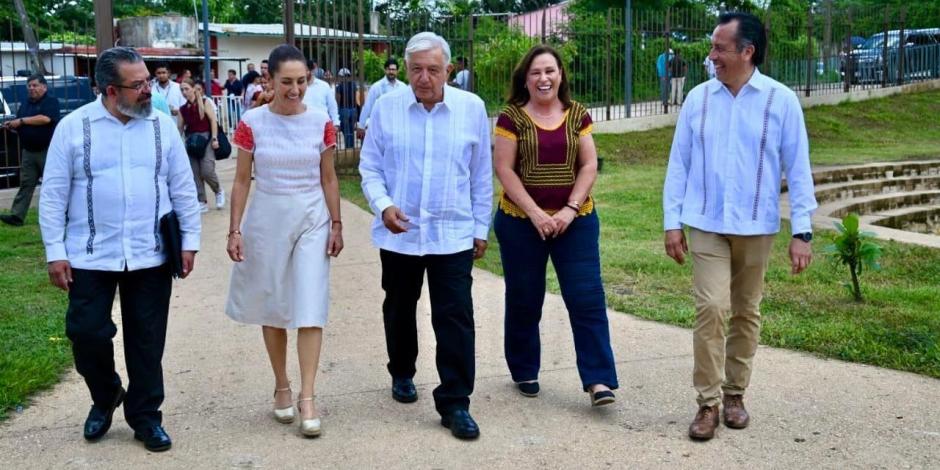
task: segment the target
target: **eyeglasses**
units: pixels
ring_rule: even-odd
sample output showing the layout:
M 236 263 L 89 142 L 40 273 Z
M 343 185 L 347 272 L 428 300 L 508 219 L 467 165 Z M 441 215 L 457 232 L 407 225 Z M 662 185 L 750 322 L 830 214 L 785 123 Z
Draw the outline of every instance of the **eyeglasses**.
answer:
M 142 81 L 135 84 L 127 85 L 116 84 L 112 84 L 112 86 L 119 88 L 135 90 L 137 93 L 141 93 L 142 91 L 151 87 L 150 81 Z

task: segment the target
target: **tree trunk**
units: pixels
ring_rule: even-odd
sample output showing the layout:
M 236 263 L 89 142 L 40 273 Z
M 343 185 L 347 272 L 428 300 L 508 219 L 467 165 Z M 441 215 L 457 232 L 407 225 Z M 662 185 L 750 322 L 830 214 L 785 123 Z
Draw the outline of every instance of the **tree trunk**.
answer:
M 22 0 L 14 0 L 14 5 L 18 14 L 23 32 L 24 39 L 27 44 L 30 58 L 35 72 L 43 75 L 47 75 L 44 65 L 39 57 L 39 52 L 38 42 L 29 21 L 28 15 Z
M 857 270 L 858 264 L 853 262 L 850 266 L 850 270 L 852 279 L 853 289 L 853 293 L 855 301 L 859 302 L 863 301 L 862 293 L 861 293 Z

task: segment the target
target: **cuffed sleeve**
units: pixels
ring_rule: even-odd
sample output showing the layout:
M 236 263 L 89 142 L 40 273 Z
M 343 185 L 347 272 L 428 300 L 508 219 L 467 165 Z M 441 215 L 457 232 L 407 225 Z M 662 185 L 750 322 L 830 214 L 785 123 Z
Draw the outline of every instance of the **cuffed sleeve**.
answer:
M 812 232 L 812 215 L 817 207 L 817 203 L 814 193 L 814 185 L 809 156 L 808 138 L 802 109 L 796 95 L 788 94 L 787 108 L 783 128 L 783 144 L 781 150 L 781 159 L 786 177 L 791 214 L 791 226 L 793 234 Z
M 471 181 L 471 204 L 474 221 L 474 238 L 484 240 L 488 239 L 493 197 L 493 183 L 492 152 L 490 126 L 482 101 L 480 101 L 478 117 L 479 127 L 479 144 L 474 148 L 469 165 Z
M 176 212 L 179 221 L 182 234 L 182 251 L 196 251 L 200 250 L 201 220 L 194 179 L 188 157 L 182 140 L 177 133 L 166 133 L 164 134 L 177 136 L 169 139 L 171 144 L 167 154 L 168 168 L 167 184 L 172 210 Z
M 379 119 L 372 119 L 372 126 L 366 134 L 360 154 L 359 171 L 362 179 L 361 184 L 364 195 L 375 214 L 380 216 L 384 210 L 394 204 L 388 192 L 382 164 L 385 148 L 384 133 Z M 370 90 L 370 100 L 372 95 Z
M 65 237 L 71 186 L 72 174 L 71 158 L 72 150 L 69 146 L 70 138 L 70 127 L 66 125 L 57 126 L 50 143 L 43 174 L 43 182 L 41 186 L 39 206 L 39 219 L 42 239 L 45 247 L 47 262 L 69 260 L 65 244 Z
M 663 195 L 664 230 L 682 229 L 680 220 L 691 160 L 692 146 L 692 129 L 690 123 L 689 116 L 692 105 L 683 106 L 679 116 L 670 153 L 664 184 Z

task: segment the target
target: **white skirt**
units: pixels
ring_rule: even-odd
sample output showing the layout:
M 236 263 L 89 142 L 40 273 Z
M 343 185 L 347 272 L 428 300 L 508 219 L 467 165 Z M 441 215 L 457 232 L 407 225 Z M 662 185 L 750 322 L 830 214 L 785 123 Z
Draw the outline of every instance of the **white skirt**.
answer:
M 330 261 L 327 251 L 330 229 L 330 219 L 322 191 L 285 195 L 271 194 L 256 190 L 247 211 L 241 228 L 245 260 L 234 264 L 225 312 L 232 319 L 244 323 L 291 329 L 306 327 L 324 327 L 327 321 L 329 301 L 329 277 Z

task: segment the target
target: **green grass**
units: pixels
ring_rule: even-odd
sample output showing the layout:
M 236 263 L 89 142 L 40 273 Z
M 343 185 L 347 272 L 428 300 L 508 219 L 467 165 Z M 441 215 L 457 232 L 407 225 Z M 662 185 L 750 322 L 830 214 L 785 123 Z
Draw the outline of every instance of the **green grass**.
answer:
M 0 287 L 2 301 L 0 305 L 0 363 L 0 420 L 6 419 L 11 410 L 28 404 L 29 394 L 49 387 L 56 383 L 64 370 L 72 364 L 70 343 L 64 334 L 65 328 L 64 316 L 67 303 L 66 295 L 51 285 L 47 276 L 45 258 L 35 211 L 31 211 L 23 227 L 0 226 Z
M 775 244 L 762 305 L 762 344 L 810 352 L 827 357 L 903 370 L 940 378 L 940 250 L 878 240 L 884 248 L 881 272 L 867 272 L 861 277 L 866 302 L 854 303 L 844 285 L 848 280 L 848 271 L 825 258 L 820 249 L 831 241 L 835 233 L 822 230 L 814 241 L 816 257 L 810 269 L 800 276 L 790 276 L 788 255 L 789 227 L 785 222 Z M 690 265 L 679 266 L 665 255 L 663 247 L 661 192 L 673 129 L 669 128 L 636 133 L 594 136 L 605 165 L 593 190 L 602 224 L 601 237 L 602 272 L 610 307 L 644 318 L 691 328 L 694 319 Z M 940 92 L 936 91 L 835 106 L 816 107 L 806 111 L 813 164 L 824 165 L 916 158 L 940 157 Z M 501 275 L 498 243 L 491 233 L 488 254 L 477 266 Z M 357 180 L 351 177 L 343 187 L 343 196 L 362 199 Z M 557 278 L 549 271 L 549 290 L 558 293 Z

